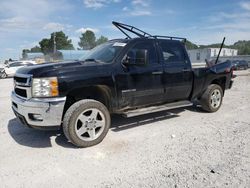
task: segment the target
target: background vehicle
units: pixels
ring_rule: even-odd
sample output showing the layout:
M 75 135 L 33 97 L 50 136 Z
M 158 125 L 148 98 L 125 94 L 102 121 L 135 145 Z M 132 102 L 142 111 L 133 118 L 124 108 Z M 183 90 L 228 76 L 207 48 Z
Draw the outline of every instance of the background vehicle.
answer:
M 64 133 L 68 140 L 79 147 L 86 147 L 95 145 L 101 142 L 108 132 L 111 122 L 110 114 L 121 114 L 126 117 L 130 117 L 174 108 L 190 106 L 194 100 L 198 100 L 206 112 L 216 112 L 221 106 L 225 90 L 231 88 L 232 84 L 232 69 L 230 61 L 218 64 L 217 61 L 210 67 L 193 69 L 185 47 L 183 42 L 184 38 L 161 36 L 153 36 L 134 27 L 124 24 L 114 22 L 112 23 L 126 34 L 127 39 L 118 39 L 109 41 L 95 48 L 88 53 L 83 60 L 69 63 L 51 64 L 40 65 L 33 67 L 19 69 L 14 77 L 15 87 L 12 93 L 12 107 L 14 112 L 21 122 L 29 127 L 40 128 L 63 128 Z M 133 38 L 124 31 L 128 31 L 138 36 L 138 38 Z
M 16 62 L 12 62 L 6 65 L 5 66 L 3 70 L 1 70 L 1 78 L 11 77 L 14 76 L 14 75 L 18 69 L 23 67 L 28 66 L 34 65 L 36 64 L 35 61 L 14 61 Z
M 234 67 L 234 70 L 239 70 L 244 69 L 244 70 L 248 69 L 248 62 L 244 60 L 236 60 L 232 62 Z
M 0 78 L 2 78 L 3 77 L 4 78 L 5 75 L 6 75 L 4 71 L 4 68 L 1 67 L 0 69 Z M 5 75 L 4 74 L 5 74 Z

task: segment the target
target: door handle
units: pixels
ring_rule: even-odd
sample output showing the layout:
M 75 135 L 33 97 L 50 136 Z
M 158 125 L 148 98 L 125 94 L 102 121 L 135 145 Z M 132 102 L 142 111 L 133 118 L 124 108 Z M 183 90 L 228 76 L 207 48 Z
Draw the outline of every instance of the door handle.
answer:
M 191 70 L 187 68 L 185 68 L 181 71 L 186 72 L 190 72 Z
M 156 71 L 151 73 L 154 75 L 158 75 L 163 74 L 163 71 Z

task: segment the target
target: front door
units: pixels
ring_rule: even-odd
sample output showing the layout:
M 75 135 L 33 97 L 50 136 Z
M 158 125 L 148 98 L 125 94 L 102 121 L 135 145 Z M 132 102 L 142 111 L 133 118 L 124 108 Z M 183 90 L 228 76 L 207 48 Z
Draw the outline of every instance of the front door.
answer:
M 162 64 L 159 63 L 154 40 L 146 40 L 148 41 L 138 42 L 131 47 L 126 53 L 125 58 L 128 54 L 132 54 L 139 50 L 147 50 L 147 60 L 145 64 L 132 65 L 121 65 L 120 72 L 116 75 L 116 79 L 117 89 L 119 101 L 119 106 L 122 108 L 129 108 L 141 106 L 149 105 L 161 102 L 164 97 L 164 86 L 162 80 L 163 73 L 163 69 Z

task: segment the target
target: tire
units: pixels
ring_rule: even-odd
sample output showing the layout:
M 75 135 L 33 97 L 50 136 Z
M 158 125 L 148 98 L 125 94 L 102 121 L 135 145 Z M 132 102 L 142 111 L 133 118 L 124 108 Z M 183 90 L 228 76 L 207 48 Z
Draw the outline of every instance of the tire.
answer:
M 222 87 L 216 84 L 212 84 L 208 86 L 208 87 L 202 96 L 200 102 L 202 106 L 202 109 L 208 112 L 214 112 L 218 111 L 222 103 L 223 97 L 223 92 Z
M 77 102 L 72 105 L 66 112 L 63 121 L 63 131 L 67 139 L 73 144 L 78 147 L 88 147 L 96 145 L 100 143 L 104 138 L 108 132 L 111 124 L 110 114 L 106 106 L 99 102 L 94 100 L 85 99 Z

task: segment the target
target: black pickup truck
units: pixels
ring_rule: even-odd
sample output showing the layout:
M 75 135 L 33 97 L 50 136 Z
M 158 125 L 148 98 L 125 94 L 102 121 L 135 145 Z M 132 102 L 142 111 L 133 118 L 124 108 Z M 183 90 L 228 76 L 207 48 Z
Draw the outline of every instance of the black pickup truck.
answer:
M 225 62 L 208 67 L 193 69 L 182 39 L 174 37 L 152 36 L 132 26 L 114 22 L 115 25 L 127 35 L 127 39 L 121 39 L 111 40 L 93 49 L 81 60 L 72 62 L 50 63 L 19 69 L 14 77 L 15 86 L 12 95 L 12 108 L 16 116 L 21 122 L 29 127 L 42 129 L 63 128 L 64 133 L 70 142 L 79 147 L 86 147 L 95 145 L 101 142 L 106 135 L 110 127 L 111 121 L 110 114 L 121 114 L 127 117 L 192 105 L 192 101 L 199 101 L 205 111 L 214 112 L 220 108 L 225 90 L 231 88 L 232 84 L 232 70 L 231 63 Z M 135 38 L 130 37 L 124 30 L 131 32 L 139 36 Z

